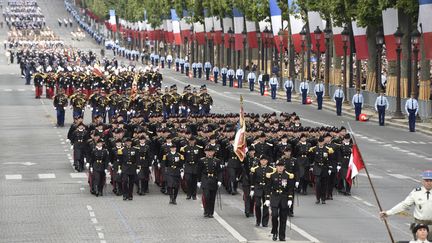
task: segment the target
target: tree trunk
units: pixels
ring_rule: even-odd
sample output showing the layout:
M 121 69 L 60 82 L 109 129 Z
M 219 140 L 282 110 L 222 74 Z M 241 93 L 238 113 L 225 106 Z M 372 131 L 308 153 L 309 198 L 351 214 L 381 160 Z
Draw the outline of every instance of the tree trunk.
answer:
M 418 99 L 421 100 L 430 100 L 431 98 L 431 77 L 430 73 L 431 65 L 430 60 L 426 60 L 425 58 L 424 45 L 424 40 L 422 37 L 420 43 L 421 44 L 420 49 L 421 60 L 420 64 L 419 85 L 419 92 Z
M 401 98 L 405 98 L 409 96 L 411 85 L 412 62 L 411 53 L 411 46 L 410 35 L 412 31 L 412 16 L 409 16 L 403 13 L 403 11 L 399 11 L 399 25 L 401 30 L 404 34 L 402 41 L 402 45 L 401 80 Z
M 367 34 L 367 41 L 369 57 L 368 58 L 368 66 L 366 84 L 366 91 L 375 92 L 376 80 L 376 64 L 377 66 L 376 60 L 377 56 L 376 39 L 376 33 L 379 29 L 375 26 L 368 26 L 366 34 Z

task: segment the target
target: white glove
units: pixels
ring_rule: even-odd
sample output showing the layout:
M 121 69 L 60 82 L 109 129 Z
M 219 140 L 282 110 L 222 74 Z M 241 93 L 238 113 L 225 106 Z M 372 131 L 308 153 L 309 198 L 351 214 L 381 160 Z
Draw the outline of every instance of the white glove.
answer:
M 291 208 L 292 204 L 292 200 L 288 200 L 288 207 Z
M 310 171 L 312 172 L 313 170 L 312 166 L 309 170 Z
M 116 172 L 119 174 L 123 173 L 122 172 L 122 170 L 120 169 Z
M 136 169 L 136 173 L 139 174 L 140 170 L 141 169 Z
M 332 171 L 330 170 L 328 170 L 328 174 L 331 175 Z
M 110 161 L 108 165 L 111 167 L 113 166 L 113 165 Z
M 92 106 L 88 105 L 85 107 L 89 108 Z
M 270 205 L 270 200 L 266 200 L 264 204 L 265 206 L 269 207 Z
M 254 192 L 255 191 L 251 190 L 249 195 L 251 196 L 249 197 L 253 197 L 254 196 Z
M 295 187 L 298 188 L 299 184 L 298 180 L 296 183 L 295 181 Z
M 108 170 L 106 169 L 104 170 L 105 174 L 108 174 Z
M 56 110 L 56 107 L 53 107 L 54 110 Z
M 339 172 L 341 168 L 341 166 L 337 166 L 337 171 Z
M 70 140 L 68 139 L 65 140 L 67 141 L 65 142 L 70 143 Z
M 159 163 L 157 164 L 158 168 L 161 168 L 161 164 Z
M 184 172 L 182 170 L 181 175 L 182 180 L 184 177 Z
M 90 166 L 89 163 L 86 163 L 85 166 L 88 170 Z
M 210 109 L 212 109 L 212 105 L 210 105 Z
M 152 171 L 153 167 L 152 169 L 152 166 L 149 166 L 149 170 Z
M 218 187 L 220 187 L 222 184 L 222 182 L 218 181 L 217 185 L 218 183 Z
M 72 151 L 74 147 L 72 144 L 70 148 Z
M 127 115 L 130 115 L 132 113 L 129 111 L 127 111 Z
M 197 188 L 200 188 L 201 186 L 201 182 L 197 182 Z
M 109 111 L 110 109 L 110 107 L 106 107 L 106 110 Z
M 93 171 L 93 167 L 91 167 L 90 170 L 91 174 Z
M 71 106 L 69 106 L 69 109 L 73 109 L 73 107 Z
M 90 107 L 90 110 L 93 111 L 93 107 Z

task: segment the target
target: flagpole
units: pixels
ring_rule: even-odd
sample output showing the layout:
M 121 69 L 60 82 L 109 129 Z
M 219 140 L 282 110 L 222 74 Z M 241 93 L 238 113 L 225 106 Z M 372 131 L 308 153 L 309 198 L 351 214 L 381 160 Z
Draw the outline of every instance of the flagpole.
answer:
M 372 190 L 380 212 L 383 211 L 382 207 L 376 192 L 375 188 L 373 184 L 366 165 L 365 161 L 364 161 L 360 151 L 360 149 L 358 149 L 358 153 L 360 157 L 361 161 L 363 161 L 363 165 L 369 182 L 371 186 Z M 385 224 L 387 231 L 392 243 L 395 243 L 394 239 L 392 234 L 388 223 L 386 218 L 384 217 L 383 216 L 383 220 Z M 353 143 L 358 146 L 352 129 L 349 122 L 348 121 L 348 125 L 353 141 Z

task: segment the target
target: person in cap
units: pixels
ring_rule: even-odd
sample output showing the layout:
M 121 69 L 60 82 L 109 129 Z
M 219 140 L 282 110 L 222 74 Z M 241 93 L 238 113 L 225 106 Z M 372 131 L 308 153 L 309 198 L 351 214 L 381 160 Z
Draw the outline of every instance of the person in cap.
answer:
M 89 164 L 89 168 L 90 174 L 88 175 L 92 177 L 91 183 L 92 191 L 96 197 L 103 195 L 103 190 L 105 183 L 106 174 L 108 173 L 108 169 L 109 157 L 108 150 L 103 147 L 104 141 L 101 139 L 96 142 L 96 146 L 91 152 Z
M 266 193 L 266 200 L 265 204 L 271 207 L 272 227 L 271 232 L 273 236 L 272 238 L 275 242 L 279 236 L 279 241 L 285 241 L 286 222 L 289 211 L 293 204 L 295 179 L 294 180 L 295 176 L 285 170 L 285 163 L 282 161 L 276 161 L 276 169 L 273 173 L 268 173 L 265 177 L 269 179 L 268 191 Z
M 354 107 L 355 111 L 355 117 L 358 122 L 359 118 L 359 117 L 361 113 L 362 107 L 363 109 L 364 98 L 361 92 L 360 88 L 357 88 L 356 93 L 353 97 L 352 100 L 352 106 Z
M 139 155 L 136 148 L 132 146 L 132 138 L 125 138 L 125 146 L 122 150 L 121 163 L 120 171 L 121 169 L 123 188 L 123 200 L 133 200 L 133 189 L 136 176 L 137 163 L 137 159 Z
M 427 170 L 422 173 L 422 186 L 418 187 L 411 191 L 407 197 L 403 201 L 396 205 L 391 209 L 380 212 L 380 217 L 384 218 L 388 216 L 397 214 L 403 211 L 407 211 L 411 206 L 415 206 L 413 215 L 414 217 L 414 223 L 419 224 L 423 224 L 427 225 L 430 229 L 432 225 L 432 197 L 431 193 L 432 187 L 432 170 Z M 430 234 L 427 239 L 431 242 L 432 238 Z
M 429 230 L 428 225 L 424 224 L 418 224 L 414 226 L 412 232 L 414 235 L 414 240 L 413 240 L 408 243 L 429 243 L 428 239 Z
M 162 162 L 166 168 L 165 172 L 166 178 L 166 184 L 168 193 L 170 197 L 170 202 L 168 203 L 176 205 L 176 199 L 177 197 L 181 179 L 183 179 L 184 173 L 183 165 L 184 161 L 184 156 L 177 152 L 177 148 L 175 144 L 171 144 L 169 153 L 163 155 Z
M 148 143 L 145 135 L 141 135 L 138 139 L 138 142 L 135 147 L 137 149 L 138 155 L 137 160 L 138 158 L 137 167 L 137 174 L 138 178 L 137 183 L 137 191 L 138 195 L 144 195 L 144 194 L 149 192 L 149 184 L 151 168 L 151 154 L 150 147 Z
M 247 151 L 246 157 L 242 165 L 241 180 L 243 192 L 243 197 L 245 209 L 244 211 L 247 218 L 254 214 L 254 203 L 253 196 L 251 196 L 251 181 L 252 183 L 251 176 L 251 169 L 258 165 L 259 164 L 259 160 L 260 159 L 255 156 L 255 149 L 253 146 L 249 146 L 248 150 Z
M 310 171 L 309 173 L 310 166 L 310 162 L 308 158 L 308 152 L 311 147 L 312 147 L 311 143 L 307 141 L 307 137 L 305 133 L 300 134 L 300 140 L 296 145 L 294 149 L 294 157 L 298 159 L 297 160 L 299 168 L 299 173 L 298 175 L 300 179 L 300 183 L 299 187 L 300 191 L 303 195 L 307 195 L 307 188 L 310 181 Z
M 341 144 L 339 148 L 340 156 L 340 158 L 336 168 L 338 173 L 339 173 L 339 182 L 336 184 L 341 185 L 341 188 L 339 188 L 339 192 L 345 195 L 350 195 L 351 186 L 346 179 L 346 178 L 348 171 L 349 163 L 352 151 L 352 146 L 353 146 L 350 134 L 345 134 L 345 135 Z
M 212 68 L 212 66 L 210 62 L 208 61 L 207 61 L 204 63 L 205 75 L 207 81 L 210 80 L 210 72 Z
M 405 106 L 405 111 L 408 116 L 409 130 L 411 132 L 415 132 L 415 128 L 416 116 L 418 115 L 419 107 L 418 101 L 415 98 L 415 92 L 411 93 L 411 97 L 406 101 Z
M 191 199 L 196 200 L 197 186 L 198 173 L 197 172 L 197 166 L 200 159 L 204 157 L 204 152 L 203 147 L 197 144 L 197 139 L 193 136 L 187 141 L 189 143 L 180 148 L 180 154 L 181 152 L 185 159 L 184 171 L 187 190 L 187 195 L 186 199 L 189 200 Z
M 379 123 L 380 126 L 384 126 L 385 124 L 385 113 L 389 108 L 389 103 L 387 99 L 383 90 L 381 90 L 380 95 L 376 98 L 375 105 L 375 109 L 378 113 Z
M 283 151 L 283 155 L 281 157 L 279 161 L 284 163 L 285 167 L 285 170 L 289 173 L 294 175 L 294 179 L 295 183 L 294 184 L 295 188 L 298 188 L 300 183 L 299 182 L 299 178 L 298 173 L 299 175 L 299 169 L 298 165 L 297 160 L 296 158 L 292 157 L 292 151 L 291 146 L 287 145 Z M 294 215 L 294 203 L 289 209 L 288 215 L 291 217 L 295 216 Z M 294 201 L 294 193 L 293 196 L 292 200 Z
M 63 89 L 59 89 L 58 92 L 58 94 L 54 97 L 53 102 L 54 109 L 56 110 L 57 114 L 57 126 L 60 127 L 64 127 L 65 113 L 65 108 L 68 104 L 68 99 L 66 95 L 64 93 Z
M 255 206 L 256 226 L 260 226 L 267 227 L 269 219 L 269 204 L 265 203 L 270 197 L 267 192 L 268 185 L 270 180 L 265 176 L 269 173 L 273 173 L 276 169 L 270 166 L 269 165 L 269 157 L 264 154 L 260 156 L 259 165 L 255 166 L 256 167 L 251 168 L 251 187 L 250 196 L 254 198 Z
M 343 91 L 342 86 L 339 84 L 333 95 L 333 100 L 336 104 L 336 110 L 337 116 L 341 116 L 342 114 L 342 106 L 343 102 L 345 99 L 345 95 Z
M 215 201 L 217 192 L 219 188 L 222 184 L 222 161 L 215 157 L 215 150 L 214 146 L 206 146 L 205 152 L 206 156 L 199 161 L 198 166 L 198 178 L 197 187 L 200 188 L 201 187 L 203 191 L 202 196 L 202 201 L 204 209 L 204 217 L 213 218 Z

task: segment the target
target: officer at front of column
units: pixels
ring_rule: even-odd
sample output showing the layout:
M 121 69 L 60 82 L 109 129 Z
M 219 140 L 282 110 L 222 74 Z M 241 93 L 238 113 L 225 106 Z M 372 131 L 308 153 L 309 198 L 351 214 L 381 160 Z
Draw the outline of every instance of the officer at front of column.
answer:
M 414 207 L 414 214 L 413 212 L 414 219 L 414 223 L 419 224 L 423 224 L 428 225 L 430 231 L 432 227 L 432 196 L 431 192 L 432 188 L 432 170 L 427 170 L 422 173 L 422 186 L 414 189 L 410 193 L 404 200 L 389 210 L 380 212 L 380 217 L 386 217 L 390 215 L 394 215 L 399 213 L 403 211 L 408 211 L 412 205 Z M 429 235 L 427 240 L 432 241 L 432 235 Z
M 342 89 L 341 85 L 338 85 L 338 87 L 335 91 L 333 96 L 333 100 L 336 104 L 336 110 L 337 116 L 341 116 L 342 114 L 342 102 L 343 102 L 345 98 L 344 93 Z
M 314 93 L 317 99 L 318 110 L 322 110 L 323 97 L 324 91 L 324 85 L 321 80 L 319 82 L 315 84 L 314 89 Z
M 286 92 L 286 94 L 287 102 L 291 102 L 291 97 L 294 84 L 293 83 L 292 79 L 289 76 L 288 78 L 285 82 L 284 85 L 284 89 Z
M 309 92 L 309 85 L 307 81 L 306 80 L 302 82 L 301 82 L 299 87 L 299 91 L 302 95 L 302 104 L 305 105 L 306 103 L 307 96 Z
M 406 101 L 405 105 L 405 109 L 407 116 L 408 114 L 409 126 L 409 131 L 411 132 L 415 132 L 415 127 L 416 117 L 418 113 L 419 109 L 419 105 L 417 100 L 415 98 L 415 93 L 411 93 L 411 97 Z
M 384 126 L 385 122 L 385 115 L 386 109 L 387 111 L 389 107 L 389 103 L 387 99 L 384 94 L 384 91 L 381 91 L 375 102 L 375 109 L 378 113 L 379 123 L 380 126 Z
M 364 99 L 362 93 L 361 94 L 360 89 L 357 89 L 355 94 L 352 99 L 352 104 L 355 110 L 355 117 L 358 122 L 359 118 L 361 111 L 363 107 Z

